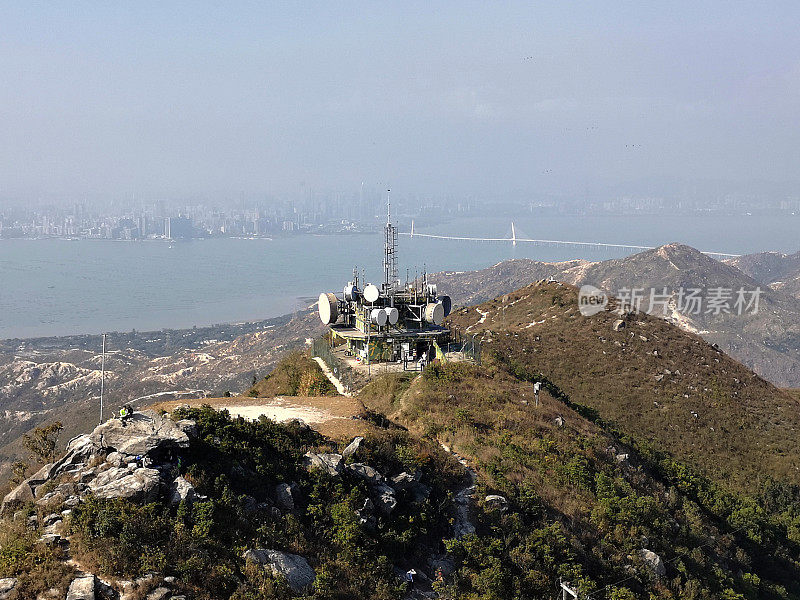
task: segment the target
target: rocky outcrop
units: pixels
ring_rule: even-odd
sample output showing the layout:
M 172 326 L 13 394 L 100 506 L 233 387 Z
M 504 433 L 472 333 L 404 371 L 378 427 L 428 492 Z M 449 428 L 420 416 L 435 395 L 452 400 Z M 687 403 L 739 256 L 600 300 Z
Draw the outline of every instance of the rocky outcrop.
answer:
M 294 592 L 298 593 L 303 591 L 313 584 L 316 576 L 314 571 L 305 558 L 301 556 L 275 550 L 265 549 L 254 549 L 243 553 L 245 559 L 256 563 L 271 571 L 274 576 L 285 577 L 289 585 Z
M 484 502 L 487 507 L 494 510 L 499 510 L 500 512 L 504 512 L 508 510 L 508 500 L 503 496 L 494 494 L 490 494 L 485 497 Z
M 165 416 L 159 415 L 153 411 L 135 412 L 124 422 L 119 419 L 112 419 L 102 424 L 95 429 L 90 436 L 91 443 L 100 448 L 112 448 L 118 452 L 131 456 L 141 456 L 161 450 L 184 448 L 189 447 L 189 437 L 182 427 Z M 184 423 L 185 428 L 190 429 L 188 425 Z
M 7 495 L 3 501 L 3 511 L 33 501 L 42 506 L 60 501 L 72 506 L 78 501 L 78 496 L 87 490 L 102 498 L 127 498 L 135 501 L 148 502 L 154 500 L 162 486 L 172 488 L 180 487 L 180 494 L 194 497 L 189 482 L 162 481 L 162 472 L 147 465 L 162 464 L 174 453 L 189 446 L 188 432 L 196 434 L 196 424 L 186 419 L 178 424 L 152 411 L 135 412 L 124 424 L 118 419 L 111 419 L 96 427 L 92 433 L 73 438 L 67 445 L 65 455 L 54 463 L 46 465 Z M 65 474 L 71 475 L 71 481 L 43 494 L 43 484 Z
M 89 483 L 89 490 L 93 492 L 95 496 L 106 499 L 119 498 L 125 498 L 136 502 L 145 503 L 153 501 L 158 494 L 160 481 L 160 472 L 154 469 L 144 468 L 136 468 L 132 470 L 125 468 L 113 468 L 106 471 Z

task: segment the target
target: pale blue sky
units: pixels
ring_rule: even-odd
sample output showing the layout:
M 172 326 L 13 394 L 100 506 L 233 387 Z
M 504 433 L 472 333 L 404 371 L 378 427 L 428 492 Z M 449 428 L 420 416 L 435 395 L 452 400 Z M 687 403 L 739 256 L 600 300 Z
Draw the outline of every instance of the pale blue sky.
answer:
M 296 192 L 303 183 L 310 187 L 355 190 L 361 180 L 387 182 L 405 192 L 502 194 L 509 190 L 566 193 L 602 184 L 652 178 L 797 181 L 800 152 L 800 2 L 788 2 L 393 3 L 137 2 L 2 2 L 0 10 L 0 198 L 45 196 L 70 200 L 86 196 L 210 198 L 216 195 Z

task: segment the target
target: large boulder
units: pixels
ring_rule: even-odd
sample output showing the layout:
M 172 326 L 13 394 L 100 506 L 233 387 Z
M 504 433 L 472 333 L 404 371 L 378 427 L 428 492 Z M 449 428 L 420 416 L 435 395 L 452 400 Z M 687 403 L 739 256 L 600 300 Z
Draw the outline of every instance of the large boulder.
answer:
M 135 412 L 124 422 L 119 419 L 111 419 L 98 426 L 90 435 L 90 439 L 93 444 L 103 448 L 112 448 L 118 452 L 131 456 L 142 456 L 160 450 L 180 448 L 187 448 L 190 442 L 187 433 L 172 420 L 153 411 L 148 410 L 141 412 Z
M 639 557 L 652 571 L 657 577 L 662 577 L 666 575 L 666 567 L 660 556 L 654 552 L 648 549 L 641 549 L 639 552 Z
M 432 488 L 420 482 L 422 473 L 418 471 L 413 475 L 407 472 L 403 472 L 391 478 L 391 486 L 396 490 L 400 492 L 407 492 L 412 503 L 423 502 L 430 494 Z
M 308 588 L 315 581 L 315 573 L 305 558 L 301 556 L 270 549 L 253 549 L 244 553 L 244 559 L 249 560 L 261 565 L 266 569 L 270 569 L 273 575 L 285 577 L 289 585 L 294 592 L 299 593 Z
M 320 454 L 311 452 L 307 452 L 304 456 L 304 465 L 309 469 L 320 469 L 332 476 L 335 476 L 341 473 L 343 461 L 342 455 L 338 454 L 328 453 Z
M 71 583 L 66 596 L 66 600 L 95 600 L 96 579 L 94 575 L 85 575 L 76 578 Z
M 295 507 L 295 501 L 292 486 L 288 483 L 283 482 L 276 485 L 274 490 L 275 494 L 275 501 L 278 507 L 285 511 L 293 511 Z
M 360 447 L 364 439 L 363 437 L 359 436 L 354 438 L 348 446 L 342 451 L 342 456 L 345 460 L 356 453 Z
M 4 600 L 9 597 L 12 591 L 16 586 L 17 582 L 17 578 L 2 578 L 0 581 L 0 600 Z
M 487 508 L 504 512 L 508 510 L 509 504 L 507 499 L 503 496 L 494 494 L 486 495 L 484 502 Z
M 3 509 L 5 510 L 7 507 L 34 501 L 35 497 L 34 492 L 27 480 L 20 484 L 13 490 L 6 495 L 3 500 Z
M 376 485 L 384 483 L 384 477 L 377 470 L 370 466 L 363 463 L 353 463 L 347 466 L 348 470 L 354 475 L 372 485 Z
M 388 517 L 395 508 L 397 504 L 394 489 L 386 484 L 378 484 L 372 488 L 374 491 L 374 502 L 377 509 L 380 514 L 385 517 Z
M 170 494 L 169 496 L 171 505 L 177 505 L 184 501 L 191 503 L 195 501 L 197 495 L 194 486 L 182 476 L 178 476 L 172 483 L 170 487 Z
M 176 422 L 176 426 L 186 433 L 189 439 L 193 440 L 197 439 L 199 435 L 199 431 L 195 420 L 183 419 Z
M 136 502 L 144 503 L 153 501 L 158 495 L 160 480 L 159 472 L 155 469 L 139 468 L 132 471 L 126 468 L 113 468 L 104 472 L 89 484 L 89 488 L 97 497 L 106 499 L 117 498 L 126 498 Z

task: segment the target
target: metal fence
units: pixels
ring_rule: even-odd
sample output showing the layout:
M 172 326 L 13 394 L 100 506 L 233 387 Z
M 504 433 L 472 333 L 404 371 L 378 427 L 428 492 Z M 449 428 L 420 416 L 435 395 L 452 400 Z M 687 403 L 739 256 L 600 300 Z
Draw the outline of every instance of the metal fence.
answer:
M 330 344 L 327 339 L 323 338 L 313 340 L 311 347 L 312 357 L 316 357 L 320 358 L 326 363 L 333 374 L 342 384 L 348 392 L 352 390 L 354 386 L 354 375 L 352 369 L 343 361 L 333 353 Z
M 447 352 L 459 352 L 463 354 L 465 358 L 471 360 L 477 365 L 481 365 L 481 343 L 476 334 L 470 334 L 456 328 L 450 328 L 450 341 L 447 347 Z

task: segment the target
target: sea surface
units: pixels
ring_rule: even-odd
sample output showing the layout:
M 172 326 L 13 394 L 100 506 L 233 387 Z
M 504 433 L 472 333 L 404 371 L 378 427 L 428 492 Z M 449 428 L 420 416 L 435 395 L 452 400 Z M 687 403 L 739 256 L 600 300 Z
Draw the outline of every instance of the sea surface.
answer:
M 182 242 L 154 241 L 129 242 L 97 240 L 0 240 L 0 338 L 45 336 L 186 327 L 271 318 L 310 305 L 323 290 L 340 293 L 356 265 L 369 281 L 382 281 L 382 234 L 313 235 L 271 239 L 213 239 Z M 677 240 L 702 250 L 740 254 L 771 250 L 794 252 L 800 249 L 800 217 L 728 216 L 699 217 L 667 216 L 538 217 L 527 215 L 515 219 L 517 237 L 655 246 Z M 510 258 L 529 258 L 546 261 L 580 258 L 599 260 L 624 256 L 632 252 L 578 247 L 423 239 L 399 236 L 398 256 L 400 278 L 423 271 L 480 269 Z M 510 219 L 487 217 L 452 220 L 432 227 L 416 221 L 415 232 L 458 236 L 511 237 Z

